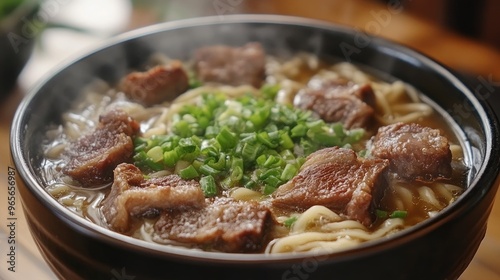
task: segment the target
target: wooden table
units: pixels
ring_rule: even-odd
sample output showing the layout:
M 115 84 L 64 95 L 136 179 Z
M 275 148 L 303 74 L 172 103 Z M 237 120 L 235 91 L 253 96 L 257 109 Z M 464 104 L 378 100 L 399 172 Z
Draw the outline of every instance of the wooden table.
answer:
M 452 68 L 468 74 L 472 80 L 500 81 L 500 55 L 497 51 L 479 43 L 466 39 L 441 28 L 429 24 L 407 14 L 402 7 L 392 7 L 371 1 L 331 1 L 325 0 L 303 1 L 253 1 L 245 0 L 237 1 L 215 0 L 203 9 L 198 9 L 196 15 L 220 15 L 236 13 L 268 13 L 301 16 L 319 19 L 352 26 L 403 43 L 424 53 Z M 500 203 L 495 203 L 489 221 L 487 233 L 475 257 L 460 279 L 465 280 L 493 280 L 500 279 Z M 17 208 L 18 225 L 17 230 L 18 252 L 18 264 L 16 273 L 11 273 L 6 270 L 4 250 L 0 257 L 0 279 L 54 279 L 54 276 L 42 259 L 31 238 L 19 207 Z M 10 161 L 9 140 L 10 123 L 16 107 L 25 93 L 18 89 L 11 93 L 0 102 L 0 162 L 3 171 L 0 172 L 0 219 L 3 223 L 6 219 L 5 213 L 6 205 L 7 167 L 12 165 Z M 133 11 L 130 29 L 156 22 L 153 10 L 141 8 Z M 6 246 L 6 226 L 0 226 L 0 249 Z M 216 10 L 212 4 L 218 1 L 233 4 L 225 10 Z M 193 1 L 171 1 L 187 11 L 186 5 L 193 4 Z M 493 92 L 497 97 L 500 92 Z M 496 199 L 500 199 L 499 193 Z M 18 207 L 20 202 L 18 197 Z

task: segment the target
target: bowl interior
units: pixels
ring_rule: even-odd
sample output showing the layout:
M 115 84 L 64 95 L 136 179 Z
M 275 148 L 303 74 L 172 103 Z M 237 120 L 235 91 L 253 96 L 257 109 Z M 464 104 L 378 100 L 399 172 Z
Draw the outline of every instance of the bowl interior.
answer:
M 194 50 L 201 46 L 215 44 L 241 45 L 250 41 L 260 41 L 268 53 L 280 56 L 303 51 L 317 54 L 321 57 L 360 64 L 381 77 L 400 79 L 412 85 L 445 113 L 451 125 L 461 136 L 467 149 L 467 163 L 470 168 L 469 189 L 454 205 L 436 217 L 415 227 L 409 232 L 400 234 L 416 234 L 420 230 L 437 225 L 438 219 L 445 219 L 447 213 L 481 198 L 481 194 L 489 191 L 495 178 L 486 178 L 482 175 L 498 172 L 498 149 L 491 149 L 498 138 L 497 121 L 489 108 L 445 68 L 416 52 L 394 43 L 345 28 L 309 20 L 284 17 L 250 16 L 226 16 L 222 21 L 217 18 L 206 18 L 162 24 L 126 34 L 110 41 L 93 52 L 68 62 L 52 73 L 30 92 L 19 108 L 14 121 L 11 139 L 13 159 L 28 188 L 40 198 L 47 206 L 52 208 L 65 218 L 87 229 L 107 235 L 110 239 L 123 240 L 135 245 L 148 247 L 155 250 L 170 250 L 128 238 L 104 229 L 78 217 L 57 203 L 43 189 L 43 177 L 38 168 L 43 160 L 43 153 L 39 144 L 44 139 L 45 127 L 50 123 L 60 123 L 62 114 L 79 96 L 84 88 L 97 77 L 113 85 L 131 69 L 139 68 L 152 53 L 161 52 L 172 58 L 187 59 Z M 204 257 L 227 259 L 227 255 L 210 254 Z M 241 260 L 262 258 L 258 256 L 238 256 Z M 174 254 L 185 254 L 183 250 L 171 249 Z M 466 114 L 456 110 L 457 106 L 467 109 Z M 376 246 L 377 242 L 365 246 Z

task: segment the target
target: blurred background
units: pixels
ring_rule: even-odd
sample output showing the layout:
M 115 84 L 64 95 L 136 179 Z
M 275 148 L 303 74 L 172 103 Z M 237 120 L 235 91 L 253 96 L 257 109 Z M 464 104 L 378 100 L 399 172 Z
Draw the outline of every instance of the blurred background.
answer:
M 8 136 L 13 114 L 22 97 L 38 82 L 62 63 L 91 49 L 110 37 L 134 29 L 161 22 L 204 16 L 216 16 L 222 21 L 226 15 L 247 13 L 292 15 L 317 19 L 348 26 L 370 34 L 390 39 L 420 51 L 455 71 L 474 89 L 480 89 L 488 93 L 487 101 L 500 112 L 500 18 L 497 14 L 500 10 L 500 1 L 496 0 L 268 0 L 42 0 L 0 0 L 0 106 L 0 138 L 0 157 L 3 164 L 8 164 L 9 157 Z M 477 279 L 487 280 L 500 279 L 500 221 L 500 206 L 497 202 L 492 213 L 487 234 L 475 258 L 460 280 Z M 53 275 L 41 258 L 25 225 L 18 226 L 19 252 L 19 272 L 8 274 L 4 266 L 0 266 L 0 279 L 55 279 Z M 0 233 L 0 243 L 5 240 L 2 226 Z

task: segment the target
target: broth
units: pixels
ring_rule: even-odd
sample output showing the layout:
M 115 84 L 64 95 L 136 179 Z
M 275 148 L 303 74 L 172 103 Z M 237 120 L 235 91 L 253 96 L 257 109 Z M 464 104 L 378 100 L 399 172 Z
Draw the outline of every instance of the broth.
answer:
M 291 105 L 297 93 L 314 77 L 339 76 L 357 84 L 367 83 L 372 86 L 376 96 L 375 121 L 373 128 L 364 130 L 364 136 L 359 140 L 345 146 L 363 154 L 379 127 L 399 122 L 417 123 L 423 126 L 439 129 L 451 143 L 453 173 L 451 179 L 424 182 L 403 180 L 397 176 L 387 176 L 388 184 L 383 196 L 377 204 L 378 215 L 369 227 L 319 204 L 301 211 L 277 207 L 272 203 L 273 195 L 260 188 L 248 189 L 242 184 L 219 191 L 218 195 L 239 200 L 255 201 L 264 206 L 269 207 L 276 222 L 266 242 L 255 252 L 262 253 L 296 252 L 320 249 L 334 251 L 349 248 L 358 244 L 396 233 L 432 217 L 452 203 L 463 191 L 466 185 L 467 171 L 466 160 L 460 139 L 445 118 L 433 106 L 422 101 L 419 93 L 401 81 L 382 81 L 348 63 L 330 63 L 310 54 L 301 53 L 291 58 L 276 58 L 268 55 L 266 59 L 266 84 L 278 86 L 279 90 L 276 97 L 276 103 L 285 106 Z M 45 143 L 46 157 L 41 167 L 48 192 L 61 203 L 83 217 L 99 225 L 112 229 L 102 212 L 102 202 L 110 193 L 110 185 L 87 187 L 78 186 L 61 172 L 66 163 L 62 153 L 70 142 L 95 129 L 101 114 L 110 108 L 121 108 L 140 123 L 141 138 L 150 139 L 155 135 L 164 135 L 171 132 L 172 122 L 187 104 L 196 104 L 205 92 L 222 92 L 229 99 L 237 100 L 249 92 L 256 95 L 260 90 L 250 87 L 202 86 L 191 90 L 175 99 L 158 105 L 147 107 L 132 101 L 117 88 L 99 81 L 85 89 L 81 100 L 63 116 L 64 123 L 50 129 Z M 198 248 L 195 244 L 184 243 L 159 237 L 154 228 L 158 217 L 144 217 L 132 217 L 131 227 L 125 234 L 152 242 Z M 179 168 L 173 167 L 161 171 L 143 170 L 147 176 L 158 176 L 177 172 Z M 184 62 L 184 67 L 190 70 L 191 62 Z M 161 63 L 170 60 L 159 55 Z M 404 217 L 389 215 L 404 212 Z M 215 250 L 211 248 L 202 248 L 206 250 Z

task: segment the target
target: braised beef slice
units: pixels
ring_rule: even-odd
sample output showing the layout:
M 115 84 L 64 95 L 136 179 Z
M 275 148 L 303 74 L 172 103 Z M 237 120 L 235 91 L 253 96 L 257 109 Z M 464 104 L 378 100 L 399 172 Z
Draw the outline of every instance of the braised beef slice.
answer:
M 442 178 L 450 178 L 452 173 L 451 160 L 452 162 L 452 155 L 447 137 L 442 136 L 439 130 L 426 127 L 413 123 L 408 124 L 402 123 L 398 123 L 379 128 L 378 132 L 373 138 L 371 142 L 371 156 L 390 160 L 390 171 L 395 173 L 404 179 L 411 180 L 418 180 L 426 182 L 430 182 Z
M 172 100 L 179 95 L 185 92 L 189 87 L 189 81 L 187 73 L 183 68 L 181 62 L 177 61 L 173 61 L 169 64 L 156 66 L 145 72 L 133 72 L 127 75 L 122 81 L 120 87 L 123 92 L 132 100 L 147 106 L 151 106 L 165 101 Z
M 322 205 L 337 213 L 344 215 L 348 218 L 357 220 L 366 226 L 370 226 L 374 218 L 372 211 L 383 193 L 385 182 L 384 172 L 389 164 L 387 160 L 381 159 L 367 159 L 358 157 L 353 150 L 335 147 L 322 149 L 313 153 L 308 157 L 296 176 L 286 183 L 278 188 L 274 194 L 272 202 L 275 206 L 287 208 L 294 210 L 305 210 L 314 205 Z
M 299 108 L 314 111 L 321 118 L 327 122 L 342 122 L 346 128 L 367 128 L 371 123 L 374 116 L 375 96 L 370 84 L 360 85 L 340 78 L 323 80 L 319 78 L 312 78 L 307 87 L 298 92 L 293 103 Z
M 265 75 L 265 52 L 263 48 L 259 43 L 252 42 L 240 47 L 234 47 L 222 45 L 218 45 L 203 47 L 196 50 L 194 54 L 194 62 L 196 74 L 201 81 L 206 82 L 215 82 L 234 86 L 245 85 L 252 85 L 259 88 L 262 83 Z
M 118 133 L 124 133 L 125 135 L 132 136 L 139 132 L 140 127 L 139 123 L 134 120 L 125 112 L 119 109 L 114 109 L 100 116 L 99 117 L 99 123 L 97 129 L 106 129 L 106 130 Z
M 192 208 L 185 211 L 181 211 L 173 210 L 165 211 L 155 225 L 155 232 L 159 238 L 166 240 L 171 240 L 182 243 L 191 244 L 203 249 L 220 251 L 233 253 L 240 252 L 254 252 L 260 250 L 273 223 L 273 221 L 270 210 L 256 202 L 235 200 L 230 198 L 216 198 L 214 199 L 207 199 L 207 203 L 206 207 L 199 209 Z
M 131 136 L 135 134 L 139 131 L 139 124 L 124 112 L 120 110 L 113 110 L 101 116 L 97 127 L 92 133 L 82 136 L 75 141 L 69 144 L 64 153 L 68 161 L 62 171 L 80 183 L 85 187 L 105 184 L 112 182 L 113 170 L 119 163 L 130 161 L 134 148 Z
M 170 175 L 162 177 L 149 179 L 145 179 L 141 171 L 135 165 L 124 163 L 117 166 L 114 172 L 114 181 L 110 192 L 102 202 L 102 212 L 110 227 L 114 230 L 120 232 L 127 232 L 131 227 L 132 222 L 130 217 L 138 217 L 151 216 L 151 214 L 159 214 L 161 210 L 168 209 L 177 209 L 200 208 L 204 206 L 205 200 L 203 193 L 198 182 L 191 180 L 187 181 L 182 179 L 177 175 Z
M 332 91 L 344 91 L 348 92 L 358 98 L 369 106 L 374 108 L 376 105 L 376 99 L 375 94 L 370 84 L 357 84 L 347 79 L 340 77 L 326 77 L 314 76 L 308 83 L 308 88 L 315 89 L 324 89 Z

